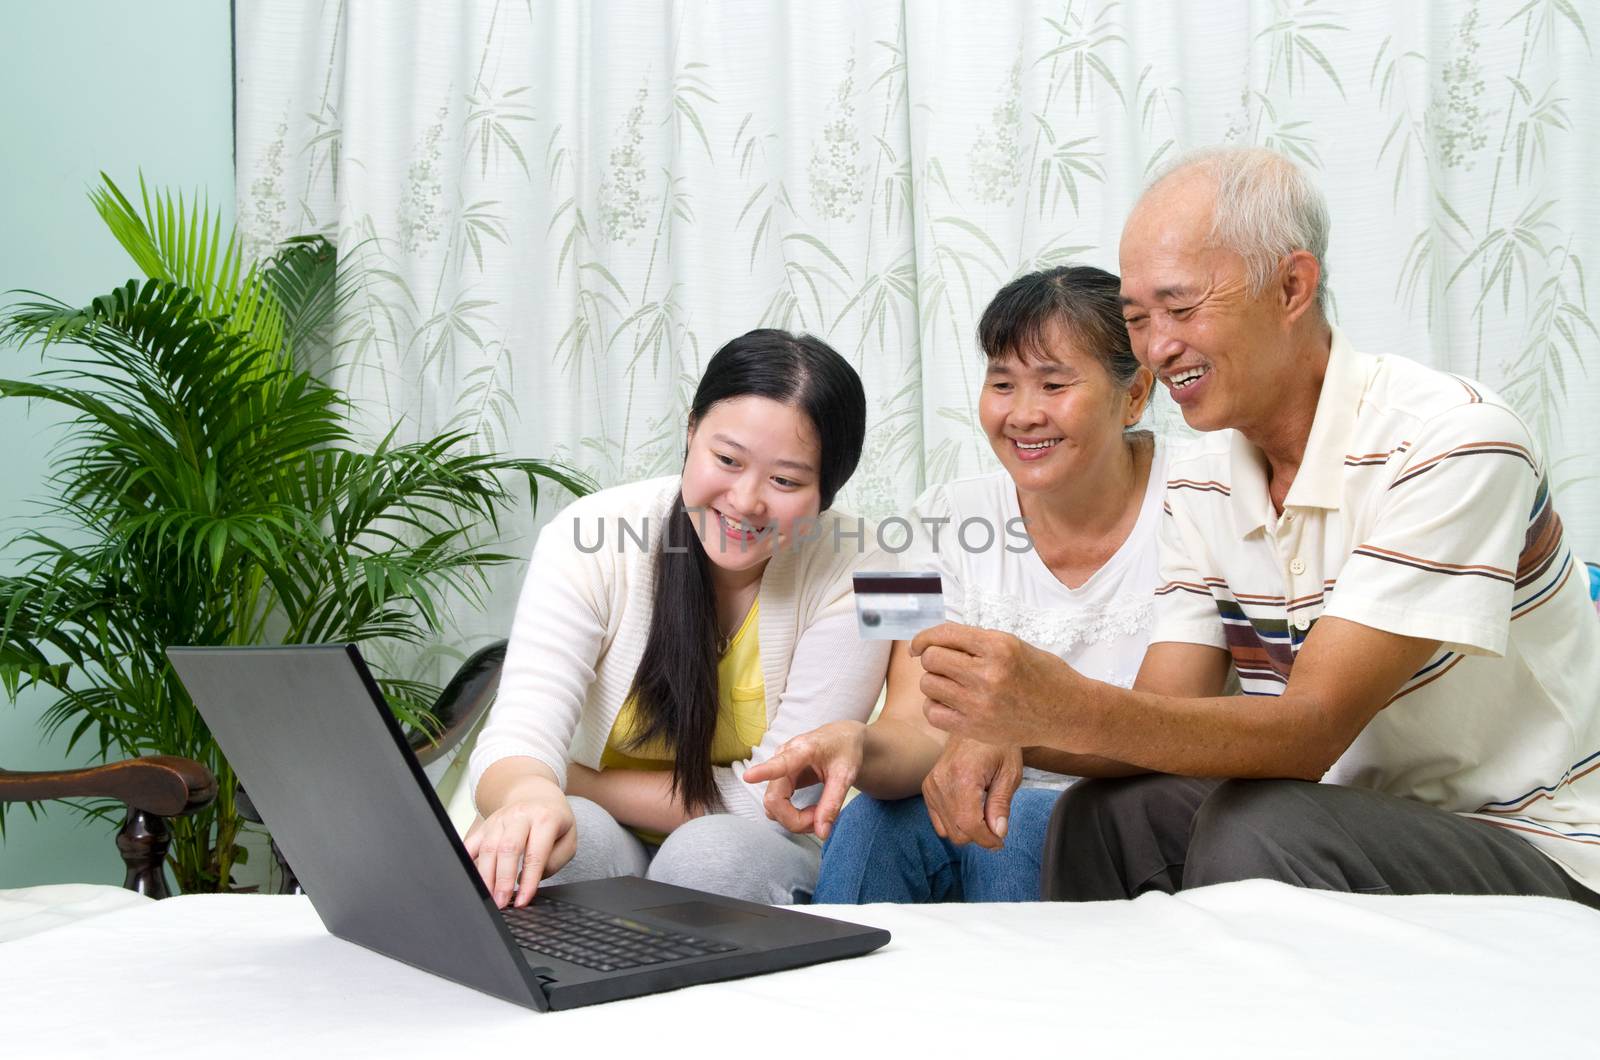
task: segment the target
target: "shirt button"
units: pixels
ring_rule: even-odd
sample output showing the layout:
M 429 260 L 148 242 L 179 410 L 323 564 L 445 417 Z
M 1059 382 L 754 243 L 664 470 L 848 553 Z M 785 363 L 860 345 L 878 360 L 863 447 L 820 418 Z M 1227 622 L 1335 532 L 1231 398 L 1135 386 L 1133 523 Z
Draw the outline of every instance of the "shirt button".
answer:
M 1294 617 L 1293 622 L 1294 627 L 1302 632 L 1309 628 L 1310 622 L 1309 617 L 1303 614 L 1299 614 Z
M 1290 570 L 1293 575 L 1300 575 L 1305 574 L 1306 566 L 1303 560 L 1299 558 L 1294 558 L 1289 565 Z

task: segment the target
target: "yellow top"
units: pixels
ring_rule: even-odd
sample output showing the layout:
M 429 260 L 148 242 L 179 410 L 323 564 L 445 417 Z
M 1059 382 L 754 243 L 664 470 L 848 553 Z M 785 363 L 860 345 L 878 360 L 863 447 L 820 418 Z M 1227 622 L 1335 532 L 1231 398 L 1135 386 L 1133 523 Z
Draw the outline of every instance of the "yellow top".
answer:
M 712 764 L 724 766 L 747 759 L 766 732 L 765 690 L 759 647 L 758 622 L 760 602 L 758 597 L 718 662 L 719 712 L 710 750 Z M 602 770 L 613 768 L 662 771 L 672 769 L 673 751 L 660 739 L 624 750 L 637 721 L 636 703 L 631 695 L 622 707 L 610 733 L 600 762 Z

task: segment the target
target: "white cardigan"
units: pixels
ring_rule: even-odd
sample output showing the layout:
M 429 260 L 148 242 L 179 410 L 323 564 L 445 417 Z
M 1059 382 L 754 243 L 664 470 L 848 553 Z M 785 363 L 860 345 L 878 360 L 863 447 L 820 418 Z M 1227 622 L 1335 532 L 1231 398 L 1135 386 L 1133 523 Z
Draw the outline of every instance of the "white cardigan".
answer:
M 470 756 L 469 779 L 474 795 L 484 771 L 495 761 L 512 756 L 529 756 L 550 768 L 564 787 L 569 761 L 597 769 L 611 731 L 630 690 L 646 642 L 652 610 L 656 549 L 680 480 L 673 476 L 614 487 L 576 500 L 543 529 L 536 544 L 515 615 L 496 702 Z M 832 511 L 822 515 L 817 539 L 778 547 L 762 575 L 758 631 L 768 729 L 748 760 L 713 770 L 723 809 L 783 829 L 768 820 L 762 805 L 765 784 L 745 784 L 742 772 L 773 754 L 789 738 L 835 720 L 866 720 L 884 682 L 890 644 L 858 638 L 850 575 L 856 569 L 884 566 L 870 523 L 858 538 L 856 518 Z M 621 532 L 619 519 L 636 535 L 649 526 L 649 548 Z M 818 787 L 796 796 L 797 805 L 816 801 Z M 603 528 L 603 547 L 594 550 Z

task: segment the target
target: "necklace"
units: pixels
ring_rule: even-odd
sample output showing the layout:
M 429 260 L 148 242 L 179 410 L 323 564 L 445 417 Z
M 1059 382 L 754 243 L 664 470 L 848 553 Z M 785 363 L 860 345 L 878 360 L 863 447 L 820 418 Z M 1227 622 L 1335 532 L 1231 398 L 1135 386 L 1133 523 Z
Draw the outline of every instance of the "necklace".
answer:
M 733 640 L 749 619 L 750 615 L 756 604 L 756 598 L 752 598 L 751 602 L 734 624 L 731 632 L 723 632 L 719 621 L 717 632 L 717 655 L 720 659 L 728 650 Z

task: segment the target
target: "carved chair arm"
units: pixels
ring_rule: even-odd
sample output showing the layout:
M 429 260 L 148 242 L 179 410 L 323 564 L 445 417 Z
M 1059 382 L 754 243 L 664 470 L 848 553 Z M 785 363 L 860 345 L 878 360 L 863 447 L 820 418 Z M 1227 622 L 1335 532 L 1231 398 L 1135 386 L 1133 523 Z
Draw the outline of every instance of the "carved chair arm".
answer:
M 441 729 L 436 739 L 428 732 L 413 730 L 407 733 L 408 741 L 420 764 L 427 766 L 453 749 L 467 736 L 495 699 L 508 642 L 502 638 L 480 649 L 465 660 L 442 690 L 431 710 Z
M 169 895 L 162 869 L 171 836 L 165 818 L 190 814 L 210 804 L 217 795 L 217 781 L 209 769 L 201 763 L 177 756 L 155 755 L 80 769 L 30 772 L 0 770 L 0 803 L 41 801 L 68 798 L 110 798 L 123 802 L 129 809 L 116 841 L 127 869 L 123 887 L 159 899 Z
M 182 816 L 207 806 L 217 795 L 217 783 L 210 770 L 199 762 L 175 756 L 155 755 L 78 769 L 31 772 L 0 770 L 0 802 L 26 802 L 68 798 L 101 797 L 116 799 L 134 809 L 164 817 Z

